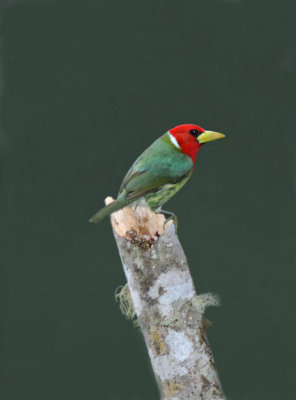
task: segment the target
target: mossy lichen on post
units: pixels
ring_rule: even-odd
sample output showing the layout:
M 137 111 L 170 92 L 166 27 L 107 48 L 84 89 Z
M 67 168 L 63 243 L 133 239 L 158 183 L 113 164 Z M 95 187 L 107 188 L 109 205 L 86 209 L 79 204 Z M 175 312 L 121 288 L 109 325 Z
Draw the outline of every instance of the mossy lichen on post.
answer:
M 133 303 L 128 284 L 123 285 L 125 286 L 119 286 L 115 291 L 115 301 L 119 303 L 119 307 L 122 313 L 128 320 L 132 320 L 135 327 L 139 326 L 137 318 L 137 316 Z

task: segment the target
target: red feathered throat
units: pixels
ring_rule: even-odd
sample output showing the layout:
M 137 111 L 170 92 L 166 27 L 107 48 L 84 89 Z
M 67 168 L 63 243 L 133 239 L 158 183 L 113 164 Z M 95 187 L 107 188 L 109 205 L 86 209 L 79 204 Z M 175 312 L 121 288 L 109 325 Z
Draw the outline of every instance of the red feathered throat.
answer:
M 177 141 L 183 153 L 191 157 L 194 165 L 195 163 L 197 153 L 202 145 L 197 141 L 197 135 L 202 133 L 206 130 L 196 125 L 192 124 L 185 124 L 183 125 L 179 125 L 174 128 L 170 129 L 170 132 L 174 137 Z M 197 134 L 192 133 L 196 132 Z

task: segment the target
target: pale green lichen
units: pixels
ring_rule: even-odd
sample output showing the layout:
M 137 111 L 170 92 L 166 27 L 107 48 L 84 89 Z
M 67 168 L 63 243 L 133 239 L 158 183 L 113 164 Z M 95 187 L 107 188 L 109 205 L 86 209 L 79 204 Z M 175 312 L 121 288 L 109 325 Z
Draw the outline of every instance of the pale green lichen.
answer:
M 193 308 L 198 312 L 203 313 L 204 313 L 205 309 L 210 306 L 220 306 L 220 300 L 219 296 L 213 293 L 204 293 L 206 294 L 202 294 L 195 297 L 191 300 Z
M 198 295 L 194 297 L 189 301 L 185 302 L 180 308 L 175 310 L 171 317 L 164 320 L 163 325 L 167 327 L 179 329 L 183 329 L 187 325 L 188 321 L 188 317 L 192 319 L 193 313 L 195 312 L 199 313 L 204 314 L 206 308 L 212 306 L 220 306 L 220 299 L 218 295 L 211 293 L 206 293 L 204 294 Z M 206 320 L 208 325 L 211 325 L 211 322 Z
M 136 312 L 134 306 L 133 302 L 128 285 L 127 283 L 126 285 L 117 287 L 115 291 L 115 301 L 119 303 L 119 307 L 122 313 L 128 320 L 132 320 L 133 323 L 135 327 L 138 327 L 139 325 Z

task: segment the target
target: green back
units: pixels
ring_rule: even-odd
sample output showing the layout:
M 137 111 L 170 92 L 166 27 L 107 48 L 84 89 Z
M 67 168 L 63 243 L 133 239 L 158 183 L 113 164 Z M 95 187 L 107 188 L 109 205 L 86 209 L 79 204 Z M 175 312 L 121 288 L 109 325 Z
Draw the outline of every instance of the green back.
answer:
M 170 184 L 176 184 L 188 176 L 191 172 L 193 167 L 193 163 L 192 159 L 174 146 L 171 142 L 166 132 L 164 135 L 159 138 L 140 155 L 128 171 L 121 185 L 118 198 L 135 199 L 149 193 L 158 191 L 163 185 Z

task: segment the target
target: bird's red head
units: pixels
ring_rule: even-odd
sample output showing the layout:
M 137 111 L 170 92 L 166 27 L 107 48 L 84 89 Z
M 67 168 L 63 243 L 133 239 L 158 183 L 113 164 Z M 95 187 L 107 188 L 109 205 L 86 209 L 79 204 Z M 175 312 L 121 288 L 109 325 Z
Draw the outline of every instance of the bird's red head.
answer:
M 195 162 L 197 153 L 202 145 L 197 141 L 197 137 L 202 133 L 206 131 L 199 126 L 192 124 L 182 124 L 184 125 L 179 125 L 169 130 L 169 131 L 177 141 L 177 142 L 181 149 L 181 151 L 191 157 L 194 164 Z
M 179 146 L 180 150 L 184 153 L 191 157 L 194 165 L 197 153 L 202 145 L 204 143 L 225 137 L 225 135 L 220 133 L 211 131 L 207 131 L 201 127 L 193 124 L 183 124 L 175 127 L 169 130 L 169 132 L 177 142 L 176 144 L 172 139 L 175 145 Z

